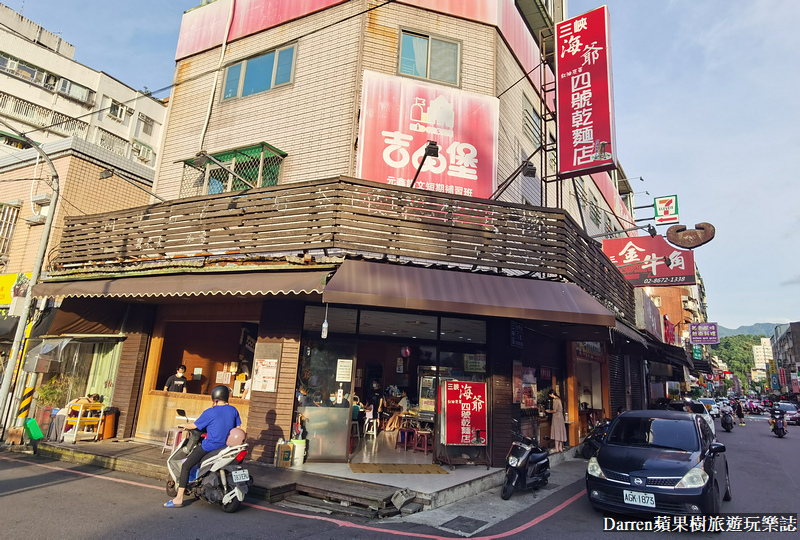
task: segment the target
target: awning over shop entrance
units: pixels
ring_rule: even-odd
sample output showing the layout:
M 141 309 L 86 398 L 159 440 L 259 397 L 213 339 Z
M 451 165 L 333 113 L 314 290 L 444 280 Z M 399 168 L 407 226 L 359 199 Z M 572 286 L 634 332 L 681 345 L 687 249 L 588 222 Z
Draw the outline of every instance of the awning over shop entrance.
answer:
M 124 278 L 41 283 L 34 286 L 32 294 L 36 297 L 90 297 L 133 298 L 232 295 L 255 296 L 285 294 L 300 294 L 321 293 L 329 271 L 309 271 L 277 272 L 263 271 L 246 273 L 184 274 Z
M 16 330 L 17 325 L 20 317 L 14 316 L 7 316 L 5 317 L 0 317 L 0 341 L 9 341 L 13 340 Z
M 473 315 L 607 326 L 614 327 L 616 322 L 613 314 L 577 285 L 524 278 L 516 278 L 358 261 L 346 260 L 326 286 L 323 295 L 323 302 L 457 313 Z
M 626 339 L 637 343 L 646 349 L 648 347 L 647 343 L 647 339 L 640 333 L 626 324 L 620 321 L 616 321 L 616 324 L 614 330 L 621 335 Z

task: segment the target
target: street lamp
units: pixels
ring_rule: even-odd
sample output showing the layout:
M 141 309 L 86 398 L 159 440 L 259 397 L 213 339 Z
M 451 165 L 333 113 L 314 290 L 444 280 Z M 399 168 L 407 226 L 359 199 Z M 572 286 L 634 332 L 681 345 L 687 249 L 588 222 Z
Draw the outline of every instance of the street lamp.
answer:
M 136 182 L 123 176 L 116 174 L 117 177 L 131 184 L 152 196 L 162 202 L 166 202 L 166 199 L 159 196 L 140 185 Z M 114 169 L 106 169 L 100 172 L 99 178 L 102 180 L 110 178 L 115 175 Z
M 435 141 L 429 140 L 425 148 L 424 154 L 422 159 L 410 186 L 412 188 L 413 188 L 427 157 L 433 157 L 438 158 L 438 147 Z

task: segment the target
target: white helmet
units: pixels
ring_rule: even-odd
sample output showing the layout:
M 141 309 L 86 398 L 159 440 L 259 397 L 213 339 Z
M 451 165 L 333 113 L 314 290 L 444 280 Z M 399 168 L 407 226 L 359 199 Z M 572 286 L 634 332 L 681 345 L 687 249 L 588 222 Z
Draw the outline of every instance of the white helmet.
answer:
M 231 429 L 229 433 L 226 441 L 226 445 L 230 447 L 237 446 L 243 444 L 246 438 L 246 433 L 240 428 L 236 427 Z

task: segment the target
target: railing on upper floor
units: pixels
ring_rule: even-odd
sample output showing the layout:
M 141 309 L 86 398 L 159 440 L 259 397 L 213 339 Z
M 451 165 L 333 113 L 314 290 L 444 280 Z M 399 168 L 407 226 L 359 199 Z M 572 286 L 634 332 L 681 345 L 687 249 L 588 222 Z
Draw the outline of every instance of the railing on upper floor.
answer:
M 445 266 L 519 277 L 566 281 L 578 284 L 614 312 L 631 321 L 635 320 L 633 288 L 603 253 L 599 243 L 589 238 L 564 210 L 529 206 L 429 192 L 342 177 L 215 195 L 187 198 L 115 212 L 66 218 L 64 234 L 50 269 L 53 276 L 99 272 L 123 275 L 130 269 L 155 261 L 162 267 L 185 264 L 187 257 L 204 260 L 212 255 L 235 259 L 294 257 L 303 253 L 386 259 L 395 262 Z

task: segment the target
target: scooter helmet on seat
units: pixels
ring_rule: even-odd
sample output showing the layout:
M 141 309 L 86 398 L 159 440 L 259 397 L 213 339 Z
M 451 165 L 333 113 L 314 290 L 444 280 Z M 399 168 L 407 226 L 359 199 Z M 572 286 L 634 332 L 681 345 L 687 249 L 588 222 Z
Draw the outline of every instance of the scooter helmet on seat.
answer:
M 230 430 L 226 441 L 226 445 L 230 447 L 234 446 L 238 446 L 244 443 L 246 437 L 246 433 L 240 428 L 237 427 Z
M 219 385 L 212 390 L 211 395 L 213 401 L 222 401 L 227 403 L 229 401 L 230 391 L 228 387 L 224 385 Z

